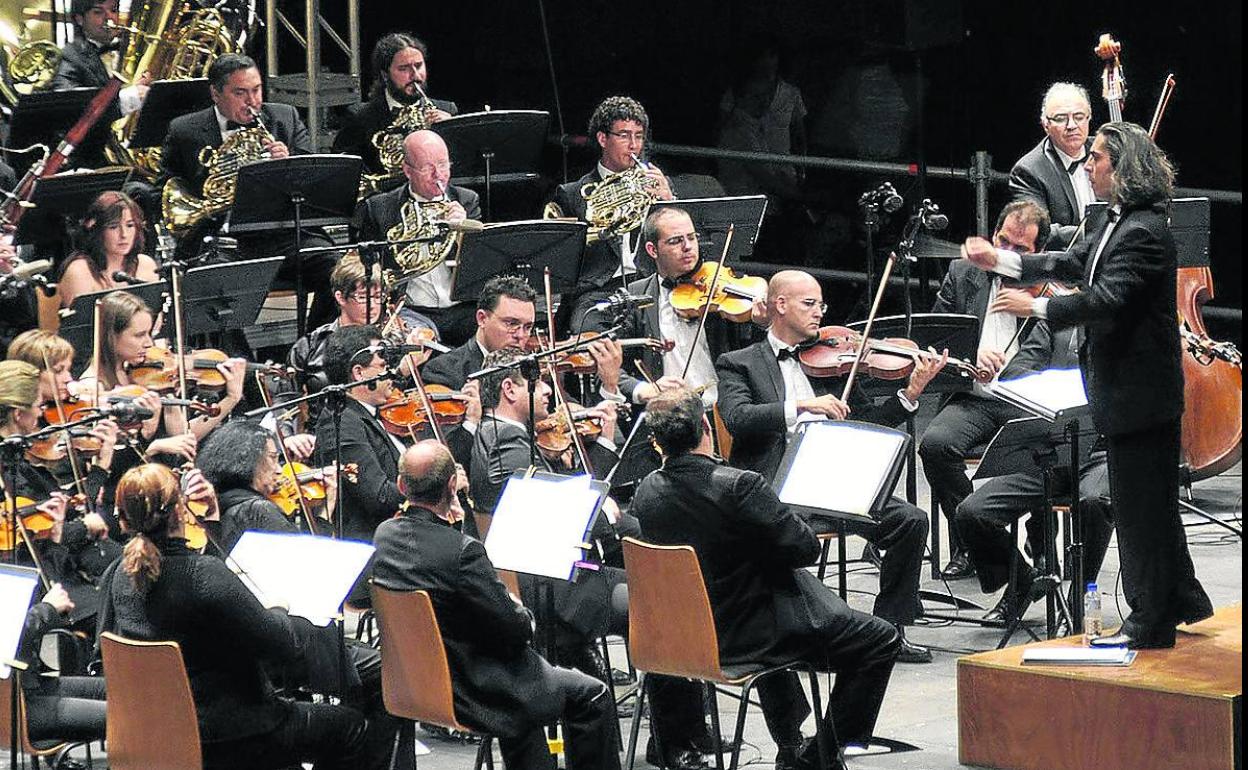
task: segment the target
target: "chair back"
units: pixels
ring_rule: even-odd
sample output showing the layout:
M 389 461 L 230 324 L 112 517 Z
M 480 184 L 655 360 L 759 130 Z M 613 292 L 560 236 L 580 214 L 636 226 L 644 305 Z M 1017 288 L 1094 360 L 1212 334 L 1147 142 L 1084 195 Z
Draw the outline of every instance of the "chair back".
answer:
M 720 663 L 716 629 L 698 558 L 692 547 L 686 545 L 672 546 L 652 545 L 630 537 L 623 540 L 623 552 L 629 590 L 629 654 L 634 667 L 643 671 L 713 681 L 725 680 Z
M 500 569 L 496 569 L 496 574 L 508 591 L 517 599 L 521 599 L 521 591 L 518 574 L 513 571 Z
M 107 725 L 108 765 L 114 770 L 199 770 L 202 766 L 201 742 L 195 707 L 180 647 L 176 642 L 130 640 L 105 631 L 99 638 L 108 688 L 107 709 Z
M 720 457 L 727 459 L 731 458 L 733 439 L 723 419 L 717 403 L 713 406 L 712 413 L 712 419 L 715 443 L 717 452 Z
M 468 731 L 455 717 L 452 685 L 448 663 L 440 629 L 429 594 L 425 590 L 395 591 L 370 583 L 380 631 L 383 700 L 387 711 L 396 717 L 434 724 L 461 731 Z

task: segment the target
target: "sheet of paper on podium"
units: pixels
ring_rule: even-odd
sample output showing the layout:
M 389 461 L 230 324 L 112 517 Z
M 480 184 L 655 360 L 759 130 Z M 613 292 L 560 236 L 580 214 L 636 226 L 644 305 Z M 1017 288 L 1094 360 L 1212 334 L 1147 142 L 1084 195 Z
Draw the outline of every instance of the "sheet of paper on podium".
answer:
M 1049 369 L 1015 379 L 990 383 L 984 388 L 990 393 L 1033 413 L 1051 420 L 1059 413 L 1088 405 L 1080 369 Z
M 265 606 L 285 606 L 291 616 L 302 617 L 320 626 L 325 626 L 338 615 L 341 605 L 375 550 L 371 544 L 303 534 L 250 531 L 244 533 L 231 552 L 227 563 Z
M 8 679 L 11 669 L 6 662 L 15 659 L 27 615 L 35 589 L 38 584 L 38 575 L 34 569 L 8 565 L 0 565 L 0 679 Z
M 895 480 L 894 470 L 905 445 L 905 434 L 855 422 L 822 420 L 802 424 L 799 428 L 802 434 L 793 438 L 800 443 L 781 469 L 778 494 L 781 501 L 790 505 L 858 516 L 868 516 L 879 502 L 886 484 Z
M 485 544 L 488 555 L 495 568 L 565 580 L 571 580 L 577 562 L 582 560 L 594 518 L 605 495 L 604 485 L 585 475 L 568 477 L 541 474 L 530 477 L 515 474 L 507 481 L 496 507 Z

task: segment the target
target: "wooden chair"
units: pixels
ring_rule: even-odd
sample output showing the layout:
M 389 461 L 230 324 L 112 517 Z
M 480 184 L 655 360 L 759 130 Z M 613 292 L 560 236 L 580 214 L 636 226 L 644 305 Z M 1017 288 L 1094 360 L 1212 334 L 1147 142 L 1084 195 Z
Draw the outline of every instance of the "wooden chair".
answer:
M 730 459 L 733 442 L 733 438 L 726 425 L 721 415 L 717 402 L 712 409 L 712 423 L 716 448 L 718 455 L 726 460 Z
M 374 606 L 377 613 L 381 644 L 383 701 L 388 712 L 397 717 L 434 725 L 469 734 L 481 734 L 459 723 L 455 713 L 451 677 L 439 626 L 429 594 L 425 591 L 394 591 L 370 582 Z M 474 762 L 474 770 L 479 770 L 483 763 L 493 770 L 492 737 L 484 734 Z
M 820 766 L 826 766 L 827 750 L 837 751 L 835 735 L 825 736 L 817 673 L 809 663 L 796 661 L 777 666 L 751 665 L 723 667 L 720 661 L 717 633 L 697 555 L 690 546 L 664 546 L 648 544 L 633 538 L 624 538 L 623 551 L 629 589 L 629 648 L 632 661 L 639 673 L 638 686 L 640 693 L 631 728 L 625 768 L 632 770 L 645 698 L 645 677 L 652 673 L 699 680 L 706 686 L 712 705 L 712 734 L 716 741 L 717 768 L 723 770 L 716 685 L 736 686 L 742 689 L 734 734 L 730 770 L 736 770 L 750 693 L 759 677 L 792 668 L 808 674 L 813 709 L 816 719 Z
M 46 331 L 55 332 L 59 331 L 60 321 L 60 297 L 59 292 L 54 292 L 52 296 L 47 296 L 41 291 L 36 291 L 38 327 Z
M 201 745 L 195 706 L 179 644 L 171 641 L 136 641 L 105 632 L 99 638 L 108 688 L 107 713 L 107 739 L 109 767 L 113 770 L 149 770 L 156 767 L 165 770 L 199 770 L 202 766 Z
M 18 746 L 20 751 L 30 756 L 35 770 L 40 770 L 40 758 L 50 758 L 51 767 L 55 770 L 72 749 L 86 743 L 51 740 L 32 741 L 29 735 L 25 703 L 25 695 L 20 686 L 20 672 L 12 670 L 8 678 L 0 681 L 0 747 L 7 751 L 12 744 L 11 730 L 13 722 L 12 708 L 13 700 L 13 687 L 18 686 L 17 712 Z

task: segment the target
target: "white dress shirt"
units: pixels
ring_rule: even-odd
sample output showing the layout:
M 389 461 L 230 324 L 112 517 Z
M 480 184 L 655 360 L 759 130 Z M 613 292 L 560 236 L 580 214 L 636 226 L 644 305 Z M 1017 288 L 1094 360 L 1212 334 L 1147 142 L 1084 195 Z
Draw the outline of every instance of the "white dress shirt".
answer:
M 1097 200 L 1094 193 L 1082 158 L 1071 157 L 1055 146 L 1054 147 L 1057 156 L 1064 166 L 1064 170 L 1068 173 L 1075 193 L 1078 206 L 1077 216 L 1081 218 L 1089 205 Z M 1071 163 L 1078 163 L 1073 172 L 1069 170 Z
M 623 264 L 614 271 L 613 278 L 619 278 L 623 275 L 630 275 L 637 272 L 634 255 L 634 238 L 635 232 L 629 231 L 619 236 Z M 600 162 L 597 166 L 599 176 L 604 179 L 614 174 Z
M 706 386 L 702 393 L 703 403 L 709 407 L 717 401 L 717 378 L 705 332 L 698 335 L 699 319 L 687 319 L 677 315 L 670 301 L 672 290 L 660 284 L 660 296 L 658 313 L 661 338 L 673 341 L 674 347 L 663 355 L 663 373 L 650 373 L 655 376 L 669 375 L 680 376 L 683 371 L 691 349 L 695 350 L 684 382 L 691 388 Z
M 451 306 L 452 271 L 444 260 L 439 265 L 429 272 L 411 279 L 407 283 L 406 295 L 408 304 L 420 308 L 445 308 Z M 409 187 L 407 188 L 410 199 L 422 203 L 449 200 L 445 195 L 430 199 L 417 194 Z M 418 246 L 422 251 L 428 248 L 424 243 Z

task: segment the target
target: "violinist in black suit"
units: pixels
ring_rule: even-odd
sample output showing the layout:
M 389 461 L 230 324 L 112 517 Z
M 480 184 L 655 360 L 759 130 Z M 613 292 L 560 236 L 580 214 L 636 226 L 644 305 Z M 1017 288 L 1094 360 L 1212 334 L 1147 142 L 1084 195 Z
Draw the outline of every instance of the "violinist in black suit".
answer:
M 953 580 L 971 577 L 975 574 L 952 519 L 958 506 L 973 489 L 967 476 L 965 459 L 976 447 L 984 445 L 1007 420 L 1024 415 L 1020 409 L 990 396 L 977 382 L 969 392 L 954 394 L 943 404 L 922 437 L 918 450 L 931 491 L 933 515 L 938 504 L 949 521 L 950 560 L 942 572 L 942 578 Z M 980 335 L 976 365 L 996 376 L 1026 341 L 1019 328 L 1021 321 L 1007 314 L 988 312 L 988 306 L 1001 287 L 1001 278 L 983 272 L 962 261 L 954 261 L 950 265 L 933 307 L 933 313 L 958 313 L 975 315 L 980 321 Z M 1000 213 L 992 240 L 1000 246 L 1024 253 L 1035 252 L 1047 242 L 1050 225 L 1047 214 L 1038 204 L 1026 199 L 1009 203 Z
M 547 747 L 543 726 L 561 719 L 567 732 L 567 763 L 570 770 L 616 770 L 619 766 L 610 690 L 603 683 L 579 671 L 550 665 L 530 646 L 534 634 L 531 614 L 505 590 L 480 541 L 453 529 L 453 508 L 458 488 L 455 462 L 446 449 L 435 442 L 424 440 L 404 453 L 399 483 L 411 505 L 398 516 L 381 523 L 376 532 L 373 577 L 379 585 L 394 590 L 425 590 L 430 594 L 448 657 L 456 715 L 466 725 L 498 736 L 507 768 L 555 768 L 554 759 Z
M 467 220 L 479 220 L 481 211 L 479 195 L 469 189 L 450 185 L 451 163 L 445 141 L 433 131 L 423 130 L 408 135 L 404 142 L 403 170 L 408 183 L 390 191 L 371 196 L 360 203 L 355 215 L 354 230 L 359 240 L 382 241 L 390 239 L 389 231 L 404 221 L 404 207 L 416 207 L 418 216 L 434 217 L 452 228 Z M 475 332 L 473 303 L 451 301 L 451 268 L 442 262 L 421 275 L 413 275 L 408 279 L 406 307 L 434 321 L 444 344 L 455 346 L 462 344 Z M 394 247 L 382 257 L 386 267 L 402 269 L 393 258 Z
M 1009 184 L 1012 201 L 1031 200 L 1045 209 L 1049 214 L 1052 226 L 1048 240 L 1037 244 L 1037 248 L 1063 249 L 1068 247 L 1089 204 L 1097 200 L 1083 164 L 1091 143 L 1089 136 L 1091 108 L 1087 92 L 1082 86 L 1059 82 L 1049 88 L 1043 100 L 1040 121 L 1046 133 L 1045 138 L 1017 162 L 1011 170 Z
M 371 541 L 377 524 L 395 514 L 404 499 L 397 486 L 398 462 L 405 445 L 383 428 L 377 413 L 378 407 L 385 402 L 390 391 L 389 383 L 384 381 L 373 385 L 357 386 L 349 391 L 345 409 L 341 416 L 341 456 L 343 464 L 352 463 L 358 465 L 357 482 L 345 483 L 338 493 L 342 496 L 344 513 L 343 532 L 348 539 Z M 325 373 L 331 385 L 347 384 L 380 375 L 385 371 L 385 363 L 379 353 L 380 335 L 375 326 L 346 326 L 333 333 L 327 342 L 324 361 Z M 319 464 L 326 465 L 337 459 L 335 423 L 331 410 L 322 408 L 316 427 L 316 457 Z
M 778 500 L 766 477 L 756 472 L 726 466 L 713 454 L 709 424 L 699 398 L 689 389 L 677 388 L 663 392 L 647 405 L 647 418 L 666 463 L 642 481 L 632 502 L 647 542 L 691 545 L 697 554 L 714 617 L 721 660 L 724 665 L 777 665 L 796 660 L 812 662 L 818 670 L 836 671 L 836 683 L 822 719 L 833 724 L 840 742 L 861 743 L 871 736 L 900 646 L 899 634 L 887 621 L 852 609 L 804 569 L 814 564 L 821 548 L 810 525 Z M 795 673 L 764 676 L 757 687 L 769 732 L 779 748 L 775 765 L 786 770 L 818 767 L 814 747 L 802 740 L 800 726 L 810 712 Z M 845 767 L 839 755 L 829 767 Z
M 720 356 L 715 365 L 719 380 L 719 411 L 734 440 L 730 463 L 735 467 L 753 470 L 772 480 L 783 457 L 791 431 L 803 419 L 851 419 L 895 427 L 917 409 L 919 396 L 948 359 L 946 354 L 919 361 L 904 388 L 878 404 L 854 388 L 845 402 L 836 395 L 843 391 L 843 378 L 808 378 L 795 357 L 817 334 L 825 311 L 820 284 L 810 275 L 799 271 L 782 271 L 771 278 L 768 293 L 769 332 L 766 340 Z M 892 498 L 881 511 L 873 512 L 875 524 L 858 531 L 852 523 L 845 526 L 850 533 L 860 535 L 884 551 L 880 571 L 880 589 L 874 609 L 876 615 L 895 624 L 900 630 L 919 615 L 919 574 L 928 527 L 925 513 L 900 498 Z M 904 639 L 901 662 L 931 662 L 931 652 Z
M 1131 611 L 1119 632 L 1104 641 L 1139 648 L 1174 646 L 1176 623 L 1197 621 L 1212 614 L 1212 605 L 1195 575 L 1179 513 L 1180 420 L 1183 409 L 1183 378 L 1176 315 L 1176 248 L 1167 223 L 1167 205 L 1173 194 L 1174 169 L 1143 129 L 1132 123 L 1111 122 L 1098 129 L 1085 167 L 1097 196 L 1111 203 L 1106 220 L 1068 251 L 1021 256 L 978 238 L 968 239 L 963 252 L 976 266 L 1032 282 L 1051 278 L 1082 282 L 1085 290 L 1068 296 L 1035 299 L 1021 290 L 1002 290 L 991 308 L 1023 317 L 1044 317 L 1055 330 L 1082 324 L 1084 331 L 1079 357 L 1093 422 L 1107 440 L 1110 486 L 1121 553 L 1124 592 Z
M 375 78 L 369 100 L 353 108 L 350 116 L 334 139 L 332 152 L 359 155 L 364 161 L 367 172 L 377 174 L 391 171 L 382 166 L 377 149 L 371 141 L 375 133 L 391 125 L 400 109 L 423 100 L 426 96 L 429 58 L 427 44 L 408 32 L 391 32 L 380 38 L 373 49 L 371 61 Z M 454 102 L 430 98 L 431 108 L 425 112 L 430 125 L 458 114 L 458 108 Z
M 560 185 L 555 192 L 553 202 L 564 215 L 586 221 L 587 203 L 581 192 L 583 186 L 633 168 L 642 159 L 649 128 L 648 114 L 639 102 L 627 96 L 612 96 L 602 100 L 589 119 L 588 134 L 601 150 L 600 158 L 595 168 L 578 180 Z M 587 246 L 582 264 L 582 270 L 575 297 L 564 298 L 573 305 L 570 317 L 574 329 L 593 304 L 634 279 L 651 272 L 651 268 L 634 263 L 637 233 L 636 229 L 625 232 L 616 232 Z M 668 179 L 656 165 L 646 163 L 645 169 L 646 180 L 657 200 L 671 200 L 675 197 Z
M 172 121 L 162 146 L 162 160 L 166 178 L 177 178 L 186 185 L 188 193 L 200 197 L 210 170 L 199 162 L 203 148 L 216 149 L 242 129 L 263 128 L 267 135 L 261 140 L 267 157 L 273 159 L 314 153 L 315 149 L 306 127 L 293 106 L 264 101 L 263 81 L 254 60 L 241 54 L 224 54 L 216 59 L 208 70 L 210 93 L 214 106 L 176 118 Z M 331 320 L 337 311 L 329 285 L 329 276 L 337 260 L 331 253 L 302 257 L 303 285 L 316 293 L 307 322 L 311 329 Z M 251 259 L 282 254 L 286 257 L 277 275 L 278 280 L 293 283 L 300 257 L 293 253 L 294 235 L 286 230 L 269 233 L 251 234 L 238 237 L 240 258 Z M 197 254 L 203 236 L 216 233 L 222 222 L 206 217 L 182 239 L 178 252 L 186 257 Z M 308 248 L 331 245 L 320 229 L 309 229 L 302 232 L 301 247 Z

